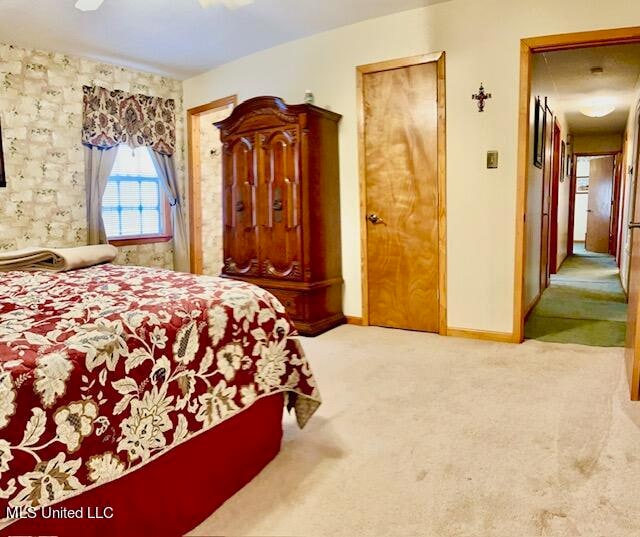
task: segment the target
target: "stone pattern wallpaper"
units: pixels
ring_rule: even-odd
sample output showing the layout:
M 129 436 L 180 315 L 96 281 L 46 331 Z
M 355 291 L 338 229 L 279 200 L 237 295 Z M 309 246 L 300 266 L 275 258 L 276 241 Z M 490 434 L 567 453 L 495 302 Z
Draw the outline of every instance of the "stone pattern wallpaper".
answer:
M 217 276 L 221 273 L 223 262 L 222 215 L 222 149 L 219 130 L 212 124 L 227 117 L 232 109 L 214 111 L 200 116 L 200 151 L 202 210 L 202 228 L 203 274 Z
M 81 143 L 83 85 L 96 85 L 131 92 L 176 99 L 177 139 L 176 164 L 184 198 L 185 188 L 184 142 L 182 94 L 182 83 L 177 80 L 64 54 L 18 48 L 0 43 L 0 120 L 2 124 L 7 188 L 0 188 L 0 250 L 9 250 L 31 246 L 67 247 L 86 244 L 86 221 L 83 150 Z M 172 242 L 121 248 L 116 263 L 173 268 Z

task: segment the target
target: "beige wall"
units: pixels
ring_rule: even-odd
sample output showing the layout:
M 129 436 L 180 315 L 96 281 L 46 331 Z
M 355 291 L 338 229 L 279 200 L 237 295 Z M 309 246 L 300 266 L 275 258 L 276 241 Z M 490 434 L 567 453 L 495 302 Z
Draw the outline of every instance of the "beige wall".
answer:
M 177 106 L 177 142 L 176 163 L 180 181 L 184 176 L 182 141 L 183 137 L 182 86 L 180 81 L 66 55 L 35 50 L 28 50 L 0 44 L 0 118 L 2 122 L 5 163 L 8 188 L 0 189 L 0 251 L 32 246 L 70 246 L 86 244 L 86 218 L 84 176 L 84 160 L 81 142 L 83 85 L 97 84 L 105 87 L 175 99 Z M 171 242 L 119 249 L 118 262 L 171 268 L 173 264 Z
M 217 276 L 221 273 L 223 258 L 222 245 L 222 147 L 219 130 L 215 127 L 214 122 L 224 119 L 229 115 L 229 110 L 215 110 L 210 112 L 200 115 L 200 164 L 202 204 L 202 247 L 203 257 L 202 262 L 203 274 Z
M 543 169 L 536 167 L 533 163 L 533 156 L 529 163 L 529 171 L 527 187 L 527 202 L 525 232 L 526 236 L 525 297 L 525 307 L 531 306 L 540 294 L 541 231 L 542 213 L 542 199 Z M 530 155 L 533 155 L 534 140 L 535 104 L 535 96 L 540 96 L 543 103 L 545 97 L 560 126 L 562 140 L 566 141 L 568 130 L 564 112 L 560 107 L 554 84 L 542 55 L 535 54 L 533 58 L 532 66 L 530 112 Z M 566 180 L 559 184 L 558 209 L 558 238 L 557 251 L 558 267 L 567 254 L 568 204 L 570 182 Z
M 622 133 L 606 133 L 608 134 L 590 135 L 574 135 L 574 153 L 592 153 L 616 151 L 620 151 L 622 148 Z
M 513 325 L 515 218 L 516 192 L 519 65 L 519 42 L 521 38 L 539 35 L 640 25 L 640 3 L 612 0 L 606 4 L 576 0 L 542 0 L 530 1 L 494 0 L 455 0 L 344 27 L 263 51 L 227 64 L 184 82 L 185 106 L 190 107 L 238 92 L 240 100 L 263 94 L 277 95 L 292 103 L 301 102 L 306 88 L 314 90 L 317 103 L 343 114 L 340 136 L 343 271 L 346 282 L 344 311 L 350 315 L 361 315 L 360 230 L 357 147 L 356 65 L 443 50 L 447 53 L 447 123 L 448 319 L 450 327 L 511 332 Z M 481 115 L 471 97 L 482 81 L 493 97 Z M 485 154 L 490 148 L 500 151 L 500 169 L 485 169 Z
M 638 165 L 637 157 L 636 153 L 637 141 L 640 136 L 640 124 L 638 121 L 638 116 L 640 108 L 640 81 L 636 89 L 636 97 L 630 111 L 626 128 L 626 136 L 625 159 L 623 172 L 624 188 L 624 198 L 622 217 L 622 223 L 623 229 L 622 234 L 623 240 L 621 250 L 621 261 L 620 265 L 621 273 L 621 280 L 624 288 L 628 291 L 628 286 L 630 255 L 630 246 L 632 237 L 632 233 L 627 227 L 628 223 L 632 218 L 633 210 L 634 206 L 633 193 L 635 189 L 633 174 L 628 173 L 630 168 L 635 169 Z

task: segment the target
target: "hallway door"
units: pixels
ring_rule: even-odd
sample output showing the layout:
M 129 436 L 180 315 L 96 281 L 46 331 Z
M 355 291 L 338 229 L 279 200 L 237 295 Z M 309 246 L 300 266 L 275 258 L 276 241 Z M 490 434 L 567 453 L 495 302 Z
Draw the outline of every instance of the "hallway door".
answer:
M 612 194 L 614 170 L 614 156 L 609 155 L 591 159 L 590 163 L 587 220 L 586 250 L 593 252 L 609 253 L 612 208 L 613 200 Z
M 626 347 L 626 363 L 632 401 L 640 399 L 640 328 L 638 324 L 640 317 L 638 310 L 640 306 L 640 229 L 634 229 L 631 235 L 631 255 L 629 271 L 628 306 L 628 313 Z M 635 188 L 635 204 L 632 222 L 640 222 L 640 188 Z
M 628 284 L 628 314 L 626 340 L 626 366 L 631 398 L 633 400 L 640 400 L 640 327 L 638 323 L 640 319 L 639 311 L 640 305 L 640 229 L 630 225 L 640 222 L 640 188 L 638 188 L 640 156 L 640 130 L 636 124 L 633 153 L 629 202 L 629 222 L 622 222 L 628 231 L 629 251 L 627 280 Z M 636 115 L 640 120 L 640 107 Z
M 438 173 L 438 62 L 431 62 L 365 73 L 362 80 L 364 123 L 364 171 L 366 214 L 366 259 L 368 318 L 371 325 L 435 332 L 439 330 L 439 200 Z
M 550 280 L 550 232 L 551 226 L 550 221 L 552 193 L 553 151 L 553 112 L 547 107 L 545 102 L 544 135 L 543 187 L 542 200 L 541 233 L 540 278 L 540 292 L 542 292 L 549 286 Z
M 550 228 L 549 265 L 549 274 L 557 274 L 558 248 L 558 221 L 559 199 L 559 185 L 562 166 L 560 151 L 561 143 L 561 130 L 557 118 L 554 120 L 553 133 L 553 150 L 552 167 L 551 190 Z

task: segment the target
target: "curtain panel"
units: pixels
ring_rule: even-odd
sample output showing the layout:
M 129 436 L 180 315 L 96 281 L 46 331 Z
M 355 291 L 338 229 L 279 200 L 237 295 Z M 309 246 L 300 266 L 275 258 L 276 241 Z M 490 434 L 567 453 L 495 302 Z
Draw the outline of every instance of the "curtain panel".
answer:
M 161 179 L 164 190 L 168 197 L 172 213 L 174 257 L 174 270 L 181 272 L 190 272 L 190 256 L 187 229 L 187 220 L 180 199 L 178 184 L 173 156 L 169 156 L 153 150 L 149 152 L 158 174 Z
M 84 147 L 85 159 L 86 205 L 87 215 L 88 244 L 93 245 L 108 243 L 104 224 L 102 216 L 102 200 L 110 174 L 116 159 L 117 151 L 115 147 L 103 149 L 96 147 Z
M 96 86 L 84 86 L 82 143 L 87 146 L 109 149 L 123 143 L 132 147 L 147 146 L 159 153 L 171 156 L 175 151 L 176 137 L 175 100 L 129 93 L 118 90 L 111 90 Z

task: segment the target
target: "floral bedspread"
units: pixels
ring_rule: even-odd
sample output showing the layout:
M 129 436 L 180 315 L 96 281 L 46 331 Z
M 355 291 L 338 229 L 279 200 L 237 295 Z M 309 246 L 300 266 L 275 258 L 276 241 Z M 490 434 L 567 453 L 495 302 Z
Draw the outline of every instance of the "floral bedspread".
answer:
M 0 528 L 10 521 L 4 518 L 7 506 L 41 507 L 115 479 L 142 466 L 177 445 L 248 408 L 257 398 L 286 391 L 289 409 L 295 409 L 299 425 L 303 426 L 321 402 L 313 377 L 282 305 L 268 292 L 241 282 L 148 268 L 106 265 L 65 273 L 0 273 Z

